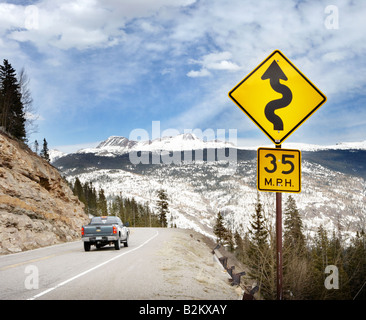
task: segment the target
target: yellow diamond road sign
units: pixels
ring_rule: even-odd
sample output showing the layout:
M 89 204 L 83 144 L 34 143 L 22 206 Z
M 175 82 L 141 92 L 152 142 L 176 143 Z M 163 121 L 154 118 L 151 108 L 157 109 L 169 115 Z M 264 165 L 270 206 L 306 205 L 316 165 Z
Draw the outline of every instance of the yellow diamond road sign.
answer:
M 326 96 L 299 71 L 279 50 L 276 50 L 268 57 L 236 86 L 229 92 L 229 96 L 257 125 L 275 144 L 279 145 L 292 133 L 322 105 L 326 102 Z

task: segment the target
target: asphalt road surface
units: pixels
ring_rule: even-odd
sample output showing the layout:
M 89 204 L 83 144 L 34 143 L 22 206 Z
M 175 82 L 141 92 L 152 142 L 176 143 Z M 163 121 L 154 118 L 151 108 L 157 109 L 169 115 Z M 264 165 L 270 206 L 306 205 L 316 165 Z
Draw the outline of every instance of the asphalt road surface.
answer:
M 83 299 L 119 299 L 123 300 L 142 299 L 221 299 L 234 300 L 238 298 L 238 293 L 228 283 L 227 275 L 213 259 L 208 247 L 201 241 L 186 230 L 143 228 L 131 228 L 129 247 L 118 250 L 108 246 L 98 250 L 93 246 L 91 252 L 84 252 L 82 241 L 72 242 L 15 254 L 0 256 L 0 300 L 19 299 L 64 299 L 68 300 Z

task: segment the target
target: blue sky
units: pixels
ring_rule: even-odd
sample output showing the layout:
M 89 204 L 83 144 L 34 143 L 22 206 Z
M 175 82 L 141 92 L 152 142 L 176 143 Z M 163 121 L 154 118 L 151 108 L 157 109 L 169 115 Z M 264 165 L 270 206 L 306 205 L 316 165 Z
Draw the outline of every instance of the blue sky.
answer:
M 24 67 L 30 79 L 30 88 L 33 98 L 34 114 L 38 115 L 38 132 L 30 136 L 30 141 L 47 139 L 50 147 L 69 152 L 85 146 L 94 145 L 112 135 L 128 136 L 133 129 L 142 128 L 151 133 L 152 121 L 160 121 L 161 129 L 174 128 L 183 133 L 183 129 L 237 129 L 239 145 L 267 145 L 271 142 L 228 97 L 228 92 L 276 48 L 280 50 L 327 96 L 328 101 L 285 141 L 318 144 L 333 144 L 343 141 L 366 141 L 366 30 L 366 1 L 331 1 L 331 8 L 329 1 L 193 0 L 64 0 L 16 1 L 0 1 L 0 59 L 8 59 L 17 71 Z

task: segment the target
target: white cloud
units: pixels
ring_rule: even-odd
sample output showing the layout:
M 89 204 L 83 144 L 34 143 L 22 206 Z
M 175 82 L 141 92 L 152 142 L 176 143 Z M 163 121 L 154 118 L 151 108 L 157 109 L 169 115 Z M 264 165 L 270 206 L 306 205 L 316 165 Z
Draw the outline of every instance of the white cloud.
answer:
M 94 142 L 78 144 L 68 145 L 53 146 L 50 148 L 66 153 L 74 153 L 81 149 L 94 148 L 102 142 L 100 141 L 96 142 Z
M 36 28 L 12 30 L 8 36 L 10 38 L 22 42 L 30 41 L 36 46 L 42 50 L 46 50 L 51 46 L 64 50 L 75 48 L 81 50 L 90 48 L 105 47 L 117 44 L 122 38 L 124 33 L 121 29 L 124 25 L 124 21 L 122 18 L 117 24 L 112 14 L 107 8 L 100 7 L 96 1 L 90 0 L 66 1 L 51 1 L 45 0 L 36 4 L 38 22 Z M 24 16 L 17 20 L 24 25 L 25 18 Z
M 34 4 L 38 11 L 38 23 L 36 28 L 26 28 L 27 12 L 25 6 L 0 3 L 0 51 L 2 56 L 16 61 L 16 70 L 24 65 L 45 108 L 68 110 L 76 106 L 90 103 L 91 110 L 94 102 L 112 98 L 123 100 L 126 86 L 131 94 L 151 93 L 150 86 L 154 86 L 156 96 L 160 98 L 153 110 L 158 110 L 160 101 L 165 99 L 166 87 L 155 81 L 162 76 L 172 81 L 169 90 L 175 90 L 184 97 L 199 93 L 199 98 L 195 97 L 183 107 L 171 106 L 177 110 L 169 110 L 172 126 L 176 123 L 185 127 L 204 126 L 207 122 L 220 124 L 231 108 L 237 108 L 228 100 L 227 92 L 274 50 L 279 49 L 321 90 L 329 97 L 326 105 L 342 102 L 343 96 L 364 95 L 366 84 L 366 59 L 365 23 L 366 2 L 336 1 L 340 18 L 338 30 L 327 30 L 325 25 L 327 1 L 275 0 L 271 1 L 249 0 L 203 0 L 199 1 L 189 0 L 40 0 Z M 194 83 L 196 87 L 195 93 L 189 92 L 188 85 Z M 337 122 L 338 114 L 331 114 Z M 349 114 L 350 120 L 358 114 Z M 239 126 L 240 120 L 236 120 L 232 122 Z M 86 95 L 89 100 L 85 103 Z
M 8 33 L 7 37 L 20 42 L 30 41 L 39 48 L 45 50 L 49 45 L 64 50 L 75 48 L 81 50 L 93 48 L 105 48 L 120 44 L 125 39 L 124 25 L 132 19 L 145 17 L 153 14 L 164 7 L 177 7 L 191 5 L 196 0 L 179 0 L 172 2 L 168 0 L 136 0 L 130 1 L 108 0 L 43 0 L 31 6 L 34 10 L 27 10 L 27 6 L 0 3 L 0 33 Z M 34 18 L 28 15 L 33 15 L 36 20 L 36 28 L 27 28 L 26 22 Z M 157 27 L 145 23 L 140 26 L 146 31 L 156 31 Z
M 187 73 L 187 76 L 190 77 L 194 78 L 197 77 L 205 77 L 211 75 L 211 74 L 208 70 L 203 68 L 204 69 L 202 69 L 198 71 L 192 70 Z
M 201 60 L 195 60 L 191 59 L 190 62 L 192 64 L 197 64 L 202 66 L 202 69 L 199 71 L 195 71 L 193 70 L 187 73 L 187 76 L 192 77 L 202 77 L 211 75 L 210 70 L 217 70 L 236 71 L 240 69 L 238 65 L 230 61 L 228 61 L 232 56 L 230 52 L 220 52 L 216 53 L 211 53 L 203 56 Z
M 208 68 L 216 70 L 223 70 L 236 71 L 240 69 L 240 67 L 234 63 L 230 61 L 224 60 L 222 61 L 216 62 L 209 65 L 208 64 Z

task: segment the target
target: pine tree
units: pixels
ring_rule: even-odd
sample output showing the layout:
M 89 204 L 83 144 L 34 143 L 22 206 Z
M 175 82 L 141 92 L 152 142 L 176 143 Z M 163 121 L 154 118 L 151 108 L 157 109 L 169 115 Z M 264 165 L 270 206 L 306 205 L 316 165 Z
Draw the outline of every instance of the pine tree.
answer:
M 327 232 L 321 225 L 317 231 L 316 237 L 315 237 L 311 255 L 312 261 L 312 272 L 313 286 L 311 294 L 312 299 L 325 299 L 327 295 L 327 291 L 324 286 L 324 282 L 326 277 L 324 271 L 327 265 L 331 264 L 329 260 L 329 240 Z
M 100 216 L 106 216 L 108 215 L 108 211 L 107 202 L 104 192 L 105 191 L 101 188 L 98 193 L 97 208 L 97 214 Z
M 303 299 L 308 296 L 309 289 L 312 285 L 312 281 L 310 274 L 311 265 L 307 253 L 307 249 L 305 245 L 305 237 L 303 233 L 303 226 L 299 211 L 297 208 L 295 200 L 292 196 L 289 196 L 286 203 L 286 207 L 284 213 L 284 234 L 283 257 L 283 288 L 285 299 Z
M 168 202 L 168 198 L 165 190 L 161 189 L 157 192 L 158 197 L 157 206 L 159 218 L 160 226 L 163 227 L 167 227 L 167 213 L 169 213 Z
M 329 265 L 335 265 L 338 269 L 338 281 L 339 289 L 333 290 L 328 291 L 327 299 L 350 299 L 351 297 L 350 289 L 349 284 L 349 278 L 344 268 L 345 262 L 344 250 L 343 250 L 339 236 L 340 234 L 333 231 L 332 236 L 329 241 Z
M 139 220 L 138 213 L 138 206 L 136 201 L 135 198 L 132 198 L 130 202 L 130 212 L 132 215 L 132 220 L 133 226 L 134 228 L 137 224 L 138 225 Z
M 9 133 L 16 138 L 25 141 L 26 137 L 25 124 L 26 120 L 25 117 L 24 108 L 22 102 L 21 90 L 20 85 L 17 79 L 15 70 L 8 61 L 4 58 L 3 65 L 0 65 L 0 127 L 2 127 Z
M 263 208 L 261 202 L 260 203 L 259 193 L 257 193 L 257 202 L 255 206 L 255 212 L 251 215 L 252 220 L 250 223 L 249 235 L 250 233 L 252 243 L 257 247 L 260 248 L 264 247 L 267 243 L 268 237 L 268 231 L 266 230 L 265 223 L 263 215 Z
M 127 222 L 126 214 L 125 203 L 124 198 L 123 200 L 122 196 L 117 196 L 115 200 L 117 202 L 118 206 L 118 215 L 123 222 Z
M 98 212 L 97 208 L 98 204 L 97 193 L 91 182 L 89 183 L 86 182 L 83 186 L 84 193 L 87 204 L 87 213 L 95 216 L 96 214 L 97 216 Z
M 244 262 L 244 245 L 244 241 L 240 235 L 238 231 L 235 231 L 234 236 L 234 240 L 236 245 L 235 254 L 236 256 L 240 261 Z
M 269 234 L 266 228 L 262 205 L 260 201 L 259 193 L 257 193 L 257 202 L 255 206 L 255 210 L 251 217 L 250 227 L 248 231 L 249 232 L 248 247 L 246 251 L 246 258 L 247 264 L 250 268 L 249 275 L 250 276 L 258 281 L 260 289 L 261 295 L 267 298 L 273 298 L 275 293 L 274 289 L 274 266 L 275 268 L 273 253 L 268 242 L 268 238 Z
M 347 272 L 349 279 L 350 295 L 352 299 L 359 300 L 366 300 L 366 238 L 366 234 L 363 229 L 355 234 L 357 235 L 351 240 L 351 244 L 345 253 L 345 260 L 348 262 L 345 265 L 345 271 Z
M 78 177 L 76 177 L 72 190 L 73 190 L 74 195 L 78 197 L 78 199 L 86 205 L 87 205 L 85 196 L 83 188 L 80 181 Z
M 303 226 L 301 218 L 294 199 L 292 196 L 289 196 L 286 203 L 286 207 L 284 213 L 285 218 L 284 221 L 284 248 L 291 248 L 295 250 L 299 254 L 303 253 L 305 249 L 305 237 L 303 234 Z
M 227 237 L 227 230 L 224 225 L 224 219 L 220 211 L 219 211 L 217 216 L 215 225 L 213 231 L 217 239 L 217 243 L 219 244 L 223 244 L 223 242 Z
M 41 151 L 40 150 L 40 155 L 41 157 L 49 162 L 50 162 L 49 152 L 48 145 L 48 144 L 45 138 L 44 137 L 43 146 L 43 147 Z
M 109 214 L 113 216 L 118 216 L 119 209 L 118 204 L 118 202 L 116 201 L 112 201 L 109 203 L 108 210 Z

